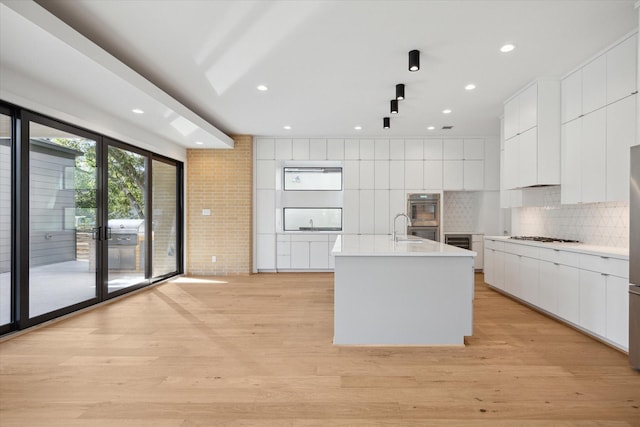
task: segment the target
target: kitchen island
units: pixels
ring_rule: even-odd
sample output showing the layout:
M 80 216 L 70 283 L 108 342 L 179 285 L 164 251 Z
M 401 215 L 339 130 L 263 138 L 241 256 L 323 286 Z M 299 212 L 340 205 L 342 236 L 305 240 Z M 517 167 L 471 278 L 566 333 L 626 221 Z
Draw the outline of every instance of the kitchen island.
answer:
M 475 252 L 429 240 L 411 237 L 394 241 L 390 235 L 343 235 L 338 237 L 332 252 L 335 257 L 334 300 L 334 344 L 343 345 L 464 345 L 464 336 L 472 336 L 473 322 L 474 262 Z

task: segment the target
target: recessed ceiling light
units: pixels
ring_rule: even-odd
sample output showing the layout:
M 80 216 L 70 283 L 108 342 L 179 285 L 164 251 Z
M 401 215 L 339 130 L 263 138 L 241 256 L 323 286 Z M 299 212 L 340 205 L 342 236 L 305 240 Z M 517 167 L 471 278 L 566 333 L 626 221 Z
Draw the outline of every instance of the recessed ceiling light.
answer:
M 284 127 L 283 125 L 283 129 L 287 130 L 291 130 L 293 128 L 289 125 L 285 125 Z
M 142 109 L 136 108 L 132 110 L 133 113 L 138 114 L 144 114 L 144 111 Z
M 265 85 L 261 85 L 263 84 L 257 86 L 257 90 L 262 91 L 267 91 L 268 89 L 269 88 Z
M 362 128 L 362 126 L 354 126 L 354 129 L 357 130 L 361 130 Z
M 445 109 L 441 112 L 444 114 L 449 114 L 453 111 L 450 109 Z
M 198 145 L 202 145 L 205 144 L 201 141 L 196 141 L 195 144 Z
M 510 43 L 503 45 L 500 49 L 500 51 L 503 53 L 507 53 L 512 51 L 515 49 L 515 45 L 514 45 Z
M 429 130 L 433 130 L 436 128 L 433 126 L 428 126 L 427 129 Z
M 476 87 L 476 85 L 472 83 L 470 83 L 465 86 L 465 90 L 470 91 L 475 89 Z

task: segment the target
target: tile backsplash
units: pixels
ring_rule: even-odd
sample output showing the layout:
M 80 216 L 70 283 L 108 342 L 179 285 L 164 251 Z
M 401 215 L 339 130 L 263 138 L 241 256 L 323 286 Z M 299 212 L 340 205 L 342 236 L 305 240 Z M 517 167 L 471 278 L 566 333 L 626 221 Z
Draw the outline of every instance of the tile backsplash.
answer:
M 586 244 L 629 248 L 629 202 L 618 202 L 596 203 L 573 205 L 560 205 L 560 187 L 545 187 L 526 191 L 535 192 L 541 206 L 514 208 L 512 212 L 512 235 L 528 235 L 547 236 L 581 241 Z
M 442 224 L 445 232 L 471 232 L 476 230 L 476 216 L 477 211 L 476 204 L 476 193 L 472 192 L 444 192 L 443 201 L 443 217 Z

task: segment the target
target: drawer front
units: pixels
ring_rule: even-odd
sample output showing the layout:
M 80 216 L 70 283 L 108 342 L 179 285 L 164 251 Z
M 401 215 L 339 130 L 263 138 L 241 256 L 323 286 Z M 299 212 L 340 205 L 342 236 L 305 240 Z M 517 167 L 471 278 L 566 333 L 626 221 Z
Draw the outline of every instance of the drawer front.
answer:
M 495 245 L 496 241 L 495 240 L 485 239 L 485 248 L 490 249 L 495 249 Z
M 620 259 L 603 256 L 581 254 L 579 255 L 580 267 L 582 269 L 587 270 L 620 277 L 628 278 L 628 261 Z
M 573 267 L 579 267 L 580 263 L 580 254 L 575 252 L 566 251 L 560 250 L 553 250 L 556 251 L 556 263 Z
M 558 262 L 559 254 L 558 256 L 559 251 L 558 250 L 543 248 L 539 248 L 539 259 L 545 261 L 546 261 L 554 263 L 558 263 Z
M 278 241 L 277 244 L 277 254 L 278 256 L 283 255 L 290 255 L 290 253 L 291 243 L 287 241 Z
M 277 234 L 276 239 L 277 242 L 289 242 L 291 241 L 291 237 L 290 235 L 282 234 Z

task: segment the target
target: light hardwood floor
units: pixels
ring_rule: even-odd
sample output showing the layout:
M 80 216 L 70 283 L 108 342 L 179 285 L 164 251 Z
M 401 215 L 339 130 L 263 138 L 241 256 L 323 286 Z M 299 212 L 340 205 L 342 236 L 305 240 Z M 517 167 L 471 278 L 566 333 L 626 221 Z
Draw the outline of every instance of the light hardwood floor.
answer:
M 575 425 L 640 426 L 640 374 L 629 368 L 627 356 L 487 288 L 477 273 L 474 309 L 474 334 L 464 347 L 338 347 L 332 345 L 332 274 L 266 274 L 238 277 L 184 278 L 148 290 L 114 303 L 0 343 L 0 426 L 366 426 L 377 425 L 410 426 L 518 426 Z

